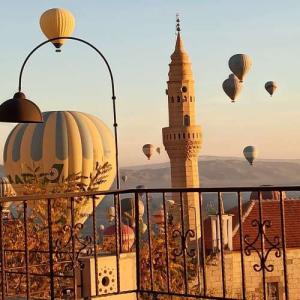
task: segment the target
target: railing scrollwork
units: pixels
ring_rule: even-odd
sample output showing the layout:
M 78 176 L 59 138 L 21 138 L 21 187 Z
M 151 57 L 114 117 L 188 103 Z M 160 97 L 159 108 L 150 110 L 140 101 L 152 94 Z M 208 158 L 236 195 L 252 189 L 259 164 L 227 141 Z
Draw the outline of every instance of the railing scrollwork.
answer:
M 270 253 L 274 250 L 275 257 L 280 258 L 281 256 L 281 241 L 280 237 L 276 236 L 273 237 L 273 243 L 270 239 L 266 234 L 266 229 L 271 227 L 273 223 L 269 220 L 265 220 L 261 222 L 255 218 L 251 223 L 252 227 L 257 227 L 257 233 L 255 238 L 251 241 L 249 234 L 246 234 L 244 238 L 245 247 L 244 251 L 246 256 L 250 256 L 254 251 L 258 255 L 260 263 L 255 265 L 254 263 L 253 268 L 256 272 L 260 272 L 264 269 L 268 272 L 273 272 L 274 268 L 274 264 L 268 264 L 268 258 Z M 260 238 L 263 238 L 267 244 L 264 250 L 257 246 Z

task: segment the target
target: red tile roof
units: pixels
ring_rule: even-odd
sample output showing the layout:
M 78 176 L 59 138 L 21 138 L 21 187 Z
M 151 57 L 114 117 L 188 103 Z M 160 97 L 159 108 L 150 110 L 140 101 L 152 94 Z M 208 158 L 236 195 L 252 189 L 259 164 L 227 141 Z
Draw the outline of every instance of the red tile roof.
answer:
M 294 199 L 285 199 L 284 202 L 285 215 L 284 213 L 285 227 L 286 248 L 300 247 L 300 200 Z M 271 222 L 270 227 L 265 226 L 265 249 L 270 248 L 271 246 L 267 239 L 272 243 L 276 243 L 275 237 L 279 237 L 282 242 L 282 228 L 280 210 L 280 200 L 261 200 L 262 208 L 262 220 L 265 221 L 270 220 Z M 243 205 L 242 210 L 243 236 L 248 236 L 248 240 L 250 243 L 254 241 L 258 233 L 258 226 L 254 224 L 254 220 L 259 220 L 259 200 L 251 200 Z M 233 250 L 240 250 L 240 233 L 238 215 L 238 208 L 236 207 L 226 213 L 233 215 Z M 207 218 L 204 223 L 205 231 L 205 245 L 207 250 L 211 249 L 212 242 L 210 221 Z M 260 248 L 261 244 L 260 235 L 258 240 L 255 244 L 255 248 Z M 246 247 L 246 243 L 244 243 L 244 247 Z

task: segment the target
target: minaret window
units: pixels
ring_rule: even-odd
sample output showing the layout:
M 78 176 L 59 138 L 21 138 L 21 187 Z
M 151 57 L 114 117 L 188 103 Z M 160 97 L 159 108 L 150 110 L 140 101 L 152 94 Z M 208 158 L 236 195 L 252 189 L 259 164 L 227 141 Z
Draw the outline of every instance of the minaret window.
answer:
M 190 102 L 192 102 L 192 96 L 190 96 Z
M 180 102 L 180 96 L 177 96 L 177 102 Z
M 184 85 L 181 89 L 182 92 L 186 93 L 187 91 L 187 87 L 185 86 Z
M 184 102 L 187 102 L 187 96 L 184 96 L 183 99 Z
M 184 118 L 184 126 L 190 126 L 190 116 L 189 115 L 185 115 Z

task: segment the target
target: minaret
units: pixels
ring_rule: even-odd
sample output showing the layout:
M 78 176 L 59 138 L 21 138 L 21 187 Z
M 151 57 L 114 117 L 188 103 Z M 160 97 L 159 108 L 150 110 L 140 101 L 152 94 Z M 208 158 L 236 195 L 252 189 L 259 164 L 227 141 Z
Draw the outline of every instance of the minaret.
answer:
M 166 92 L 168 96 L 169 126 L 162 129 L 163 143 L 170 159 L 172 188 L 199 187 L 198 158 L 201 146 L 201 128 L 196 123 L 195 97 L 194 88 L 194 81 L 190 61 L 188 55 L 184 50 L 180 30 L 179 18 L 177 16 L 177 26 L 176 24 L 177 36 L 175 50 L 171 56 L 171 62 L 169 65 L 169 81 L 167 82 L 168 88 Z M 195 193 L 183 194 L 184 207 L 186 216 L 185 221 L 190 229 L 197 230 L 198 238 L 200 235 L 199 195 Z M 173 200 L 180 206 L 179 192 L 173 195 Z

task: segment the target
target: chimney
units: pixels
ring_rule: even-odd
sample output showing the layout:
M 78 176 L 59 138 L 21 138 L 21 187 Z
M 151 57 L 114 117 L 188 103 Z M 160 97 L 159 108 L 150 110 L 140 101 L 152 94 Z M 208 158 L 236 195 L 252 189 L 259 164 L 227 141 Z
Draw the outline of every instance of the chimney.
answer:
M 219 252 L 221 249 L 221 230 L 220 221 L 220 217 L 217 213 L 217 215 L 209 215 L 211 227 L 211 239 L 212 241 L 211 248 L 213 252 Z M 232 251 L 233 249 L 233 245 L 232 241 L 233 237 L 232 232 L 232 217 L 233 215 L 223 213 L 222 216 L 223 242 L 223 249 L 226 250 Z

